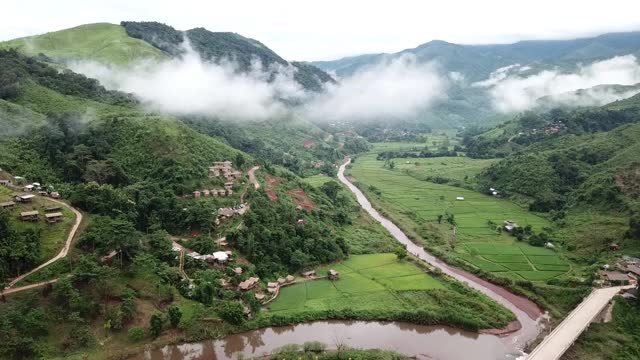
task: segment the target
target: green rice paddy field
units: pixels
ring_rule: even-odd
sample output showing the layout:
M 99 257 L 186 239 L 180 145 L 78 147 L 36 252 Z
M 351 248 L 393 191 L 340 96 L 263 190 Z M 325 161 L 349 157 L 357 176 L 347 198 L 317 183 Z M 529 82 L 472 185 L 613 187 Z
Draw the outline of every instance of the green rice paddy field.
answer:
M 443 282 L 431 276 L 411 262 L 405 261 L 399 262 L 394 254 L 373 254 L 371 255 L 354 255 L 344 262 L 329 266 L 340 273 L 340 280 L 332 281 L 325 279 L 306 282 L 283 288 L 278 297 L 268 308 L 272 311 L 285 311 L 295 309 L 322 310 L 346 308 L 359 309 L 382 307 L 386 304 L 395 307 L 398 300 L 391 291 L 440 289 L 444 288 Z M 318 269 L 318 275 L 325 275 L 327 268 Z M 404 308 L 401 302 L 397 307 Z
M 485 168 L 498 160 L 494 159 L 473 159 L 465 157 L 452 157 L 450 158 L 442 158 L 394 159 L 396 169 L 404 172 L 408 171 L 410 175 L 419 179 L 424 179 L 427 177 L 441 177 L 452 180 L 457 180 L 463 182 L 472 182 L 473 178 Z
M 339 279 L 334 281 L 323 279 L 301 282 L 281 289 L 278 296 L 260 316 L 290 316 L 308 320 L 336 312 L 348 311 L 351 318 L 359 318 L 369 320 L 389 320 L 403 317 L 410 313 L 427 312 L 436 323 L 443 321 L 450 324 L 467 324 L 472 323 L 479 328 L 488 328 L 503 325 L 514 319 L 513 314 L 484 295 L 464 288 L 459 284 L 437 276 L 433 276 L 409 260 L 398 261 L 396 255 L 387 253 L 380 254 L 353 255 L 347 261 L 317 269 L 318 275 L 324 275 L 329 268 L 337 270 L 340 274 Z
M 539 231 L 550 224 L 546 219 L 536 215 L 507 200 L 497 198 L 466 189 L 419 180 L 397 167 L 393 170 L 383 167 L 384 162 L 376 160 L 376 154 L 380 149 L 391 150 L 388 142 L 379 146 L 375 145 L 371 153 L 359 157 L 350 170 L 350 175 L 356 178 L 367 195 L 378 206 L 383 208 L 401 227 L 414 228 L 429 222 L 453 238 L 453 229 L 448 225 L 437 225 L 437 217 L 446 213 L 454 214 L 456 223 L 455 248 L 451 253 L 470 264 L 500 276 L 521 280 L 542 281 L 562 275 L 571 269 L 570 265 L 563 257 L 553 250 L 530 246 L 505 233 L 499 234 L 487 224 L 489 220 L 500 225 L 506 220 L 513 220 L 522 226 L 531 225 L 534 231 Z M 467 163 L 475 171 L 480 171 L 482 166 L 489 166 L 489 161 L 463 158 L 416 159 L 438 167 L 436 173 L 441 176 L 450 177 L 459 177 Z M 381 192 L 378 196 L 370 190 L 371 185 Z M 459 197 L 464 197 L 463 202 L 455 199 Z M 405 159 L 396 159 L 397 164 Z
M 323 185 L 325 183 L 329 181 L 333 180 L 337 182 L 337 179 L 333 178 L 332 177 L 320 174 L 321 175 L 315 175 L 308 177 L 304 178 L 304 181 L 314 187 L 319 187 Z

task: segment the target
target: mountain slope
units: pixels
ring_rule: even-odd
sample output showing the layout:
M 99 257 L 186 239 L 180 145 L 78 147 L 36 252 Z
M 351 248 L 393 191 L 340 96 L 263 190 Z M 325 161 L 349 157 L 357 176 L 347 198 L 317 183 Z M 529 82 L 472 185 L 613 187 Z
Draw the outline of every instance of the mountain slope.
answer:
M 240 71 L 248 71 L 252 66 L 254 60 L 258 60 L 263 70 L 268 71 L 274 74 L 282 70 L 278 67 L 293 67 L 296 71 L 294 78 L 304 87 L 309 90 L 320 91 L 325 82 L 335 82 L 330 76 L 323 71 L 309 64 L 295 62 L 291 64 L 262 43 L 256 40 L 244 37 L 238 34 L 229 32 L 212 32 L 203 28 L 196 28 L 185 31 L 179 31 L 170 26 L 155 22 L 134 22 L 124 21 L 120 24 L 125 28 L 130 37 L 141 39 L 175 57 L 181 56 L 186 50 L 182 45 L 183 41 L 187 40 L 192 48 L 205 60 L 218 62 L 225 59 L 237 62 Z
M 103 166 L 101 170 L 113 174 L 125 173 L 127 178 L 113 181 L 117 185 L 130 184 L 151 179 L 164 182 L 166 186 L 179 192 L 190 191 L 189 186 L 206 178 L 209 163 L 215 160 L 234 159 L 239 152 L 219 141 L 198 133 L 173 117 L 145 113 L 137 109 L 137 103 L 126 94 L 106 90 L 94 80 L 67 71 L 61 73 L 50 67 L 12 51 L 0 51 L 0 83 L 0 88 L 7 87 L 17 90 L 9 93 L 5 92 L 4 99 L 0 98 L 0 155 L 0 167 L 13 173 L 48 182 L 73 182 L 87 180 L 87 161 L 81 166 L 74 165 L 74 157 L 84 153 L 83 157 Z
M 502 160 L 491 165 L 478 178 L 479 190 L 494 188 L 527 204 L 532 211 L 547 212 L 561 228 L 557 237 L 575 250 L 575 255 L 585 261 L 593 261 L 593 255 L 606 250 L 609 243 L 614 242 L 621 244 L 628 254 L 640 251 L 636 226 L 640 204 L 640 164 L 637 155 L 640 150 L 640 103 L 637 96 L 598 108 L 569 111 L 557 109 L 540 115 L 527 113 L 512 121 L 472 137 L 467 136 L 464 142 L 468 149 L 468 155 L 474 156 L 484 154 L 505 156 Z
M 78 26 L 73 28 L 9 41 L 0 43 L 0 48 L 14 48 L 27 55 L 33 56 L 42 53 L 49 57 L 54 61 L 59 62 L 74 60 L 92 60 L 108 64 L 125 65 L 136 61 L 145 60 L 161 61 L 168 58 L 166 54 L 143 41 L 129 37 L 121 26 L 105 23 L 97 23 Z

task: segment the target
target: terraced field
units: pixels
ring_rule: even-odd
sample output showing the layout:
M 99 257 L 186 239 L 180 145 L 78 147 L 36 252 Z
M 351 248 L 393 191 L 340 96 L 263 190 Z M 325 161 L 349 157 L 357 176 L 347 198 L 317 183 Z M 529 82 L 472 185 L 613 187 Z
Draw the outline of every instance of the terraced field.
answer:
M 522 226 L 529 225 L 538 230 L 549 225 L 548 221 L 519 207 L 514 203 L 462 188 L 438 184 L 419 180 L 410 176 L 398 169 L 390 170 L 383 167 L 384 162 L 376 160 L 376 154 L 368 154 L 358 158 L 351 170 L 350 174 L 367 187 L 372 185 L 382 193 L 381 197 L 399 210 L 415 213 L 421 221 L 435 221 L 438 215 L 449 213 L 454 214 L 457 225 L 457 231 L 470 236 L 481 235 L 495 235 L 495 231 L 487 227 L 488 220 L 501 224 L 505 219 L 513 220 Z M 449 158 L 439 158 L 442 162 L 449 161 Z M 459 197 L 463 197 L 463 202 L 455 199 Z
M 545 219 L 524 209 L 512 202 L 466 189 L 420 180 L 407 167 L 416 168 L 415 161 L 435 169 L 435 176 L 454 178 L 464 177 L 465 172 L 476 173 L 492 161 L 460 158 L 405 159 L 411 163 L 405 164 L 396 158 L 396 167 L 392 170 L 384 167 L 384 162 L 376 160 L 376 155 L 381 149 L 392 150 L 388 142 L 379 146 L 375 145 L 371 153 L 359 157 L 352 166 L 350 175 L 356 178 L 361 187 L 376 204 L 387 212 L 402 228 L 415 230 L 428 224 L 446 237 L 449 243 L 431 244 L 455 255 L 472 265 L 500 276 L 518 280 L 543 281 L 563 274 L 571 269 L 569 263 L 552 250 L 530 246 L 503 232 L 498 232 L 488 223 L 501 224 L 506 220 L 512 220 L 523 226 L 530 225 L 536 233 L 551 224 Z M 447 214 L 453 214 L 455 227 L 445 222 Z M 438 223 L 438 215 L 443 215 L 442 225 Z M 428 241 L 430 236 L 422 236 Z M 460 196 L 465 200 L 457 200 Z
M 464 157 L 450 158 L 424 158 L 394 159 L 395 164 L 395 168 L 404 172 L 406 171 L 412 176 L 422 180 L 428 177 L 440 177 L 446 179 L 470 183 L 477 174 L 490 165 L 498 160 L 494 159 L 483 159 L 481 160 Z
M 484 270 L 506 276 L 515 279 L 522 279 L 532 281 L 543 281 L 563 274 L 570 270 L 570 265 L 556 253 L 548 249 L 533 247 L 525 244 L 481 243 L 465 243 L 462 248 L 466 252 L 459 255 L 462 259 Z M 499 274 L 505 272 L 510 272 L 514 274 Z

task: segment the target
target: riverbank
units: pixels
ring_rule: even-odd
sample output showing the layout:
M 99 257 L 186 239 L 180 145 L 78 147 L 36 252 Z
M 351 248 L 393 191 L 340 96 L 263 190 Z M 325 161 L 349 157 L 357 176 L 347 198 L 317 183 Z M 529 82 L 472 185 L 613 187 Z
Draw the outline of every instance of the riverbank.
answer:
M 527 343 L 534 340 L 540 332 L 538 321 L 542 315 L 541 309 L 534 303 L 528 299 L 511 293 L 505 289 L 462 270 L 453 268 L 427 252 L 420 246 L 411 241 L 399 227 L 379 213 L 360 190 L 345 177 L 344 173 L 351 160 L 347 159 L 340 167 L 338 173 L 339 180 L 344 184 L 355 194 L 360 205 L 375 219 L 379 222 L 399 241 L 407 246 L 407 250 L 428 263 L 438 268 L 445 273 L 460 281 L 465 282 L 471 287 L 480 291 L 506 307 L 514 313 L 521 324 L 521 329 L 512 333 L 510 337 L 514 340 L 514 346 L 523 350 Z

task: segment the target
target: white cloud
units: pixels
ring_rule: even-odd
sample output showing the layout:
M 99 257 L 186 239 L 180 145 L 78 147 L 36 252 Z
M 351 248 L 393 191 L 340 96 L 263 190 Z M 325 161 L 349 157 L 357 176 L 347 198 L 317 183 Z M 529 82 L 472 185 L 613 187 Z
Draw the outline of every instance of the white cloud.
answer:
M 139 64 L 127 69 L 108 67 L 100 64 L 84 62 L 69 65 L 73 70 L 100 80 L 106 87 L 136 94 L 143 101 L 144 105 L 154 110 L 183 115 L 196 114 L 206 114 L 232 120 L 261 120 L 281 115 L 287 111 L 284 105 L 275 99 L 291 99 L 307 96 L 300 85 L 293 80 L 294 68 L 282 66 L 271 69 L 263 69 L 256 60 L 248 73 L 239 72 L 236 65 L 229 61 L 222 61 L 218 64 L 205 62 L 189 47 L 185 56 L 181 59 L 177 59 L 157 64 Z M 266 81 L 275 70 L 278 74 L 272 82 Z
M 105 22 L 118 23 L 123 20 L 160 21 L 184 30 L 196 27 L 204 27 L 213 31 L 230 31 L 258 39 L 285 58 L 295 60 L 319 60 L 363 53 L 396 52 L 435 39 L 443 39 L 451 42 L 480 44 L 513 42 L 524 39 L 546 39 L 571 38 L 607 32 L 640 29 L 640 2 L 631 0 L 582 1 L 578 15 L 575 1 L 540 0 L 525 10 L 502 0 L 471 1 L 467 0 L 429 1 L 416 1 L 324 0 L 321 7 L 300 6 L 300 0 L 285 0 L 271 1 L 257 0 L 219 1 L 183 0 L 179 2 L 164 0 L 58 0 L 3 0 L 0 15 L 0 39 L 4 40 L 77 26 L 84 23 Z
M 615 92 L 608 89 L 594 89 L 571 95 L 567 93 L 582 89 L 586 89 L 605 84 L 633 85 L 640 82 L 640 65 L 635 56 L 631 55 L 620 56 L 586 65 L 579 65 L 576 71 L 572 73 L 563 73 L 558 69 L 542 71 L 532 75 L 523 77 L 517 74 L 523 68 L 516 64 L 497 70 L 486 80 L 471 85 L 488 88 L 495 109 L 502 112 L 513 112 L 525 110 L 534 107 L 538 98 L 545 97 L 567 105 L 597 105 L 618 99 L 629 95 L 625 92 Z
M 380 63 L 361 69 L 351 76 L 340 80 L 340 84 L 328 86 L 326 93 L 317 97 L 304 107 L 304 112 L 307 117 L 319 121 L 332 121 L 381 119 L 390 120 L 415 115 L 435 102 L 446 97 L 446 91 L 448 84 L 446 77 L 440 76 L 434 63 L 419 63 L 413 56 L 404 56 L 391 60 L 385 60 Z

